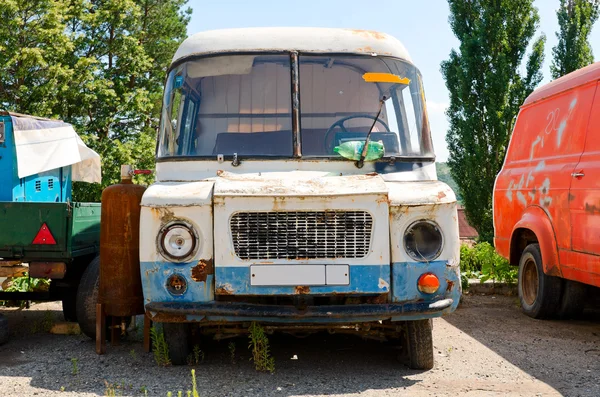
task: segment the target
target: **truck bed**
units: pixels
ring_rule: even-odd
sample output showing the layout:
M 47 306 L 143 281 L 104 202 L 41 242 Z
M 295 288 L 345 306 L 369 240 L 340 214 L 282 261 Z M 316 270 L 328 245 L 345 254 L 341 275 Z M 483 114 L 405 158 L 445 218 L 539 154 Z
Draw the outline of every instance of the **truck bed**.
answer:
M 24 202 L 0 202 L 0 258 L 7 260 L 15 259 L 24 261 L 60 259 L 67 260 L 80 256 L 94 253 L 98 251 L 100 230 L 100 203 L 68 203 Z M 55 241 L 55 244 L 33 244 L 34 240 L 45 223 Z

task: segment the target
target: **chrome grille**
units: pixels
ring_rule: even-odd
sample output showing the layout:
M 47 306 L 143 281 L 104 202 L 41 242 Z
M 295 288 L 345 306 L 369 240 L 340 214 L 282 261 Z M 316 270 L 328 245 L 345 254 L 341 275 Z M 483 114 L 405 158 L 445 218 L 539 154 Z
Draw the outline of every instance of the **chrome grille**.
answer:
M 368 212 L 360 211 L 327 210 L 315 212 L 301 211 L 245 212 L 240 212 L 233 215 L 230 221 L 230 226 L 235 252 L 238 257 L 245 260 L 258 259 L 288 259 L 292 260 L 326 258 L 361 258 L 366 256 L 370 249 L 371 236 L 373 223 L 372 217 Z

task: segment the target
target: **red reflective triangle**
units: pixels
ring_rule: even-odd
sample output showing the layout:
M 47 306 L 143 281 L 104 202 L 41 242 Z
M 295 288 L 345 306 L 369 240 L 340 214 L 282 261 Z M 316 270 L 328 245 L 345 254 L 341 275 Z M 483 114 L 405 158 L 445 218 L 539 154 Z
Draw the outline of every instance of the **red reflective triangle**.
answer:
M 34 239 L 32 243 L 33 244 L 41 244 L 52 245 L 56 244 L 56 242 L 48 227 L 44 222 L 38 233 Z

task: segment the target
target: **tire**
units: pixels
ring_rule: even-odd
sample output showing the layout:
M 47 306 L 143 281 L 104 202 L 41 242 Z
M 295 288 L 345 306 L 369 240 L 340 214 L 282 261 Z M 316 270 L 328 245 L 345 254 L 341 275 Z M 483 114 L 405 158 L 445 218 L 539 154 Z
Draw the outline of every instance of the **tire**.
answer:
M 570 280 L 564 280 L 562 295 L 558 312 L 559 319 L 568 319 L 580 317 L 585 306 L 587 291 L 587 286 L 584 284 Z
M 518 275 L 518 294 L 522 309 L 525 314 L 535 319 L 550 318 L 556 316 L 559 312 L 562 287 L 562 279 L 544 274 L 542 260 L 539 244 L 531 244 L 526 247 L 521 256 Z
M 433 327 L 431 318 L 424 320 L 420 320 L 408 321 L 406 326 L 407 334 L 407 344 L 409 359 L 409 368 L 417 370 L 428 370 L 432 369 L 434 365 L 433 346 L 433 337 L 432 335 Z
M 98 301 L 99 283 L 100 260 L 99 256 L 92 260 L 82 275 L 77 292 L 76 307 L 76 315 L 81 331 L 87 336 L 93 339 L 96 337 L 96 305 Z
M 187 364 L 187 359 L 190 351 L 189 346 L 189 324 L 185 323 L 163 323 L 163 331 L 165 336 L 165 340 L 169 349 L 169 357 L 173 365 L 182 365 Z
M 9 338 L 9 330 L 8 319 L 2 314 L 0 314 L 0 345 L 1 345 L 7 342 Z

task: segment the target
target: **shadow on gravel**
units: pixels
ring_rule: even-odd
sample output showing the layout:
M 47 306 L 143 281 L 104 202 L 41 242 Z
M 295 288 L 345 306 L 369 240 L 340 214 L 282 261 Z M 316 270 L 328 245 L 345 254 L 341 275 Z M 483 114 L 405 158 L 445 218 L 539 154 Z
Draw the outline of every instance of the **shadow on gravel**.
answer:
M 456 312 L 444 318 L 447 322 L 476 340 L 521 370 L 551 386 L 564 395 L 600 395 L 599 375 L 600 371 L 600 301 L 597 296 L 592 297 L 593 304 L 588 306 L 581 317 L 576 320 L 535 320 L 522 313 L 517 297 L 495 296 L 468 296 L 464 296 L 461 304 Z
M 46 391 L 60 391 L 104 395 L 110 388 L 118 395 L 144 395 L 144 389 L 149 396 L 166 396 L 169 390 L 177 397 L 177 391 L 191 390 L 191 368 L 196 370 L 198 389 L 201 396 L 239 396 L 272 395 L 281 396 L 318 395 L 371 392 L 378 396 L 378 390 L 397 389 L 399 393 L 418 382 L 406 377 L 420 372 L 409 370 L 397 357 L 400 351 L 388 344 L 347 335 L 317 334 L 301 339 L 283 334 L 270 335 L 271 352 L 276 361 L 274 374 L 256 372 L 250 360 L 247 338 L 241 337 L 219 342 L 213 341 L 202 346 L 204 361 L 197 366 L 157 367 L 151 354 L 143 353 L 139 334 L 131 336 L 116 347 L 107 346 L 107 355 L 96 356 L 92 341 L 83 336 L 70 336 L 43 334 L 16 336 L 6 345 L 0 347 L 0 376 L 30 378 L 30 384 L 41 396 Z M 33 315 L 31 321 L 43 319 L 45 314 L 24 311 L 19 317 Z M 231 360 L 230 343 L 235 343 L 235 361 Z M 27 322 L 21 318 L 17 326 L 23 328 Z M 52 312 L 60 320 L 61 312 Z M 74 372 L 74 360 L 77 368 Z

